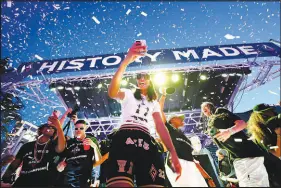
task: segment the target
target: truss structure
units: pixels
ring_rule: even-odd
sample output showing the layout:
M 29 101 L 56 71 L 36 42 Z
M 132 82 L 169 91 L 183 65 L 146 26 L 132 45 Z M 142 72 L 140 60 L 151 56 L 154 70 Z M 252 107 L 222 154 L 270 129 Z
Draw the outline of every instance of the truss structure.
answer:
M 229 103 L 227 107 L 231 110 L 233 109 L 234 100 L 236 95 L 240 92 L 246 90 L 248 91 L 260 86 L 280 76 L 280 60 L 274 61 L 267 61 L 257 62 L 254 60 L 253 62 L 247 63 L 226 64 L 222 65 L 189 66 L 180 68 L 167 69 L 163 69 L 159 68 L 152 71 L 150 70 L 146 70 L 152 73 L 157 71 L 166 72 L 170 71 L 181 72 L 210 71 L 214 71 L 232 69 L 239 69 L 247 67 L 249 68 L 258 67 L 260 71 L 257 74 L 255 79 L 251 83 L 245 84 L 247 80 L 247 76 L 241 76 L 241 77 L 230 99 Z M 66 109 L 67 107 L 62 98 L 57 90 L 54 91 L 60 99 L 60 103 L 55 102 L 47 98 L 44 93 L 41 89 L 40 85 L 45 85 L 46 88 L 48 88 L 50 84 L 54 83 L 63 82 L 69 82 L 89 80 L 112 78 L 112 74 L 99 74 L 85 75 L 73 76 L 57 78 L 47 78 L 41 73 L 43 79 L 37 79 L 15 83 L 4 83 L 1 87 L 6 89 L 4 91 L 16 94 L 16 95 L 25 99 L 33 101 L 43 105 L 46 105 L 52 107 L 63 107 Z M 117 127 L 121 119 L 117 117 L 105 117 L 107 118 L 91 119 L 87 119 L 90 123 L 90 128 L 86 131 L 96 134 L 108 134 L 113 128 Z M 201 116 L 199 108 L 194 111 L 190 111 L 180 112 L 186 115 L 184 132 L 190 133 L 191 127 L 197 127 L 197 133 L 195 130 L 194 134 L 200 134 L 204 128 L 204 126 L 200 120 Z M 136 73 L 145 71 L 144 70 L 138 71 L 132 71 L 128 72 L 123 76 L 130 76 Z M 272 71 L 273 66 L 279 66 L 279 69 Z M 172 114 L 167 114 L 168 116 Z

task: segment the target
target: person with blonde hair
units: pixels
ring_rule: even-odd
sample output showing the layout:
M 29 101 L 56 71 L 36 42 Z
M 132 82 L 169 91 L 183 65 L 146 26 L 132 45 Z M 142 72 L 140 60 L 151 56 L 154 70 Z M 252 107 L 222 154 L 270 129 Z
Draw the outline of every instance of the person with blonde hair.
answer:
M 257 104 L 253 109 L 253 111 L 249 119 L 247 128 L 249 133 L 251 136 L 254 142 L 263 148 L 270 152 L 277 157 L 281 157 L 281 124 L 281 114 L 277 114 L 274 109 L 274 108 L 268 105 L 264 104 Z
M 221 149 L 226 149 L 229 153 L 234 166 L 237 178 L 239 182 L 239 187 L 254 187 L 258 186 L 263 187 L 269 187 L 269 183 L 268 174 L 266 168 L 264 164 L 264 158 L 265 154 L 263 150 L 256 145 L 256 144 L 249 140 L 249 137 L 243 131 L 247 126 L 246 122 L 239 117 L 228 110 L 224 108 L 216 108 L 213 103 L 208 102 L 204 102 L 201 106 L 202 113 L 208 117 L 208 128 L 207 132 L 212 138 L 216 145 Z

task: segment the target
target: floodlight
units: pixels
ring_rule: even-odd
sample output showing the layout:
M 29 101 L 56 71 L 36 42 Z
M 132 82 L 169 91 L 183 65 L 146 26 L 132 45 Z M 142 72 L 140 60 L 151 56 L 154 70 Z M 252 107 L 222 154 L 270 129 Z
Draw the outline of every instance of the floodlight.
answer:
M 155 75 L 154 78 L 154 83 L 158 85 L 163 85 L 166 81 L 166 77 L 164 73 L 159 73 Z
M 229 74 L 224 74 L 226 73 L 222 74 L 222 77 L 227 77 L 228 75 Z
M 177 74 L 173 74 L 172 77 L 172 81 L 175 82 L 179 81 L 179 75 Z
M 75 85 L 74 90 L 78 90 L 76 91 L 80 90 L 80 87 L 78 86 L 76 86 Z
M 102 83 L 98 84 L 97 88 L 100 88 L 98 89 L 102 88 L 102 84 L 100 84 Z
M 200 75 L 200 79 L 203 80 L 207 80 L 207 76 L 205 75 Z
M 122 80 L 121 83 L 122 86 L 126 86 L 128 83 L 128 81 L 126 80 Z

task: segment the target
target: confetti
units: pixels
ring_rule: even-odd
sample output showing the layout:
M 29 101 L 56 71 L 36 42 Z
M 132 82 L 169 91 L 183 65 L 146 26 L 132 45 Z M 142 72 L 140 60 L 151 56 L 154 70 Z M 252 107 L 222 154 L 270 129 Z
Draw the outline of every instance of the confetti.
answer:
M 234 141 L 237 142 L 242 142 L 242 139 L 239 139 L 235 138 Z
M 36 58 L 41 61 L 42 59 L 43 61 L 43 58 L 36 54 L 35 57 Z
M 100 21 L 94 16 L 91 18 L 98 24 L 100 24 Z
M 126 13 L 126 15 L 129 15 L 131 11 L 131 9 L 128 9 Z
M 270 90 L 268 90 L 269 93 L 279 96 L 278 94 Z
M 12 3 L 12 1 L 8 0 L 7 3 L 7 7 L 11 7 Z
M 138 33 L 137 35 L 138 37 L 142 35 L 142 33 Z
M 148 15 L 144 12 L 141 12 L 141 16 L 142 15 L 146 17 Z
M 230 39 L 231 40 L 235 38 L 235 36 L 228 34 L 227 33 L 224 37 L 227 39 Z

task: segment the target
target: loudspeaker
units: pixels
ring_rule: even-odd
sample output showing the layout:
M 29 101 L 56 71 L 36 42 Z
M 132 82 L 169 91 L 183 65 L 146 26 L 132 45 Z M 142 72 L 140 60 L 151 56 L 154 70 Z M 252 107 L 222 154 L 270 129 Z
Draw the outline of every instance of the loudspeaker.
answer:
M 203 168 L 209 175 L 213 180 L 216 185 L 216 187 L 223 187 L 223 185 L 221 181 L 218 176 L 219 175 L 217 170 L 215 168 L 217 167 L 213 167 L 212 163 L 208 155 L 209 154 L 203 154 L 199 155 L 193 155 L 194 159 L 200 162 L 200 164 Z M 207 180 L 206 182 L 208 183 Z

